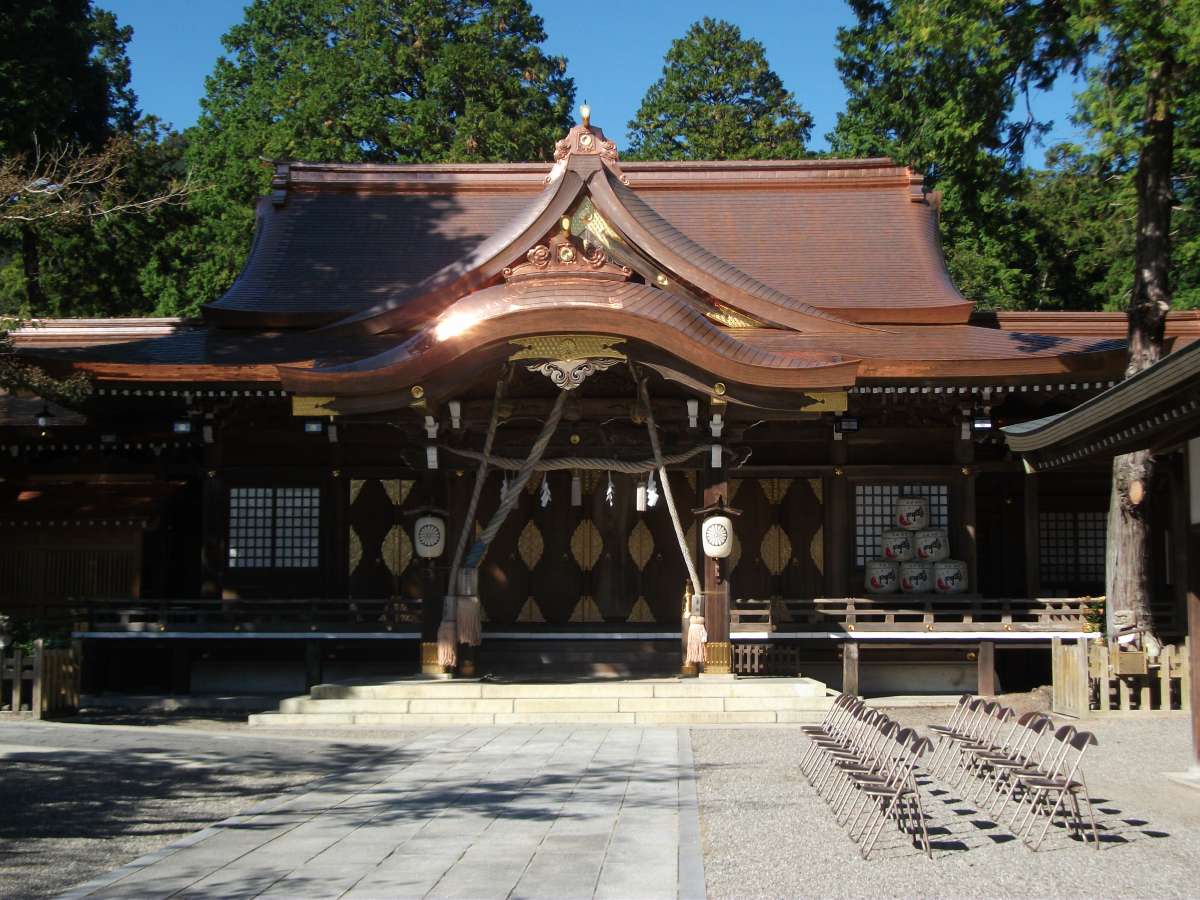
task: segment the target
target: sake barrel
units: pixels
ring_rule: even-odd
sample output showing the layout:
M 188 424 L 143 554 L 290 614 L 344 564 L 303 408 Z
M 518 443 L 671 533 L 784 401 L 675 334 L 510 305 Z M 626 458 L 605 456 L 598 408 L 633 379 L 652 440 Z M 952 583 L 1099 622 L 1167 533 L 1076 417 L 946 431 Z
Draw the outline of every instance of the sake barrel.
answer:
M 884 558 L 888 560 L 901 561 L 913 560 L 914 552 L 913 533 L 900 529 L 889 529 L 881 532 L 881 551 Z
M 902 563 L 899 568 L 899 575 L 900 589 L 906 593 L 924 593 L 931 590 L 933 577 L 931 564 L 915 561 Z
M 913 555 L 918 560 L 926 562 L 935 562 L 944 560 L 949 557 L 949 543 L 946 529 L 927 529 L 915 533 L 913 540 Z
M 896 562 L 888 560 L 874 560 L 866 562 L 865 568 L 865 588 L 870 593 L 891 593 L 896 591 L 898 587 L 898 567 Z
M 966 591 L 968 586 L 967 569 L 965 562 L 957 560 L 947 559 L 934 563 L 933 568 L 934 590 L 939 593 L 961 593 Z
M 899 528 L 910 531 L 919 531 L 927 528 L 929 521 L 928 501 L 925 497 L 905 496 L 897 497 L 894 507 L 894 517 L 895 523 Z

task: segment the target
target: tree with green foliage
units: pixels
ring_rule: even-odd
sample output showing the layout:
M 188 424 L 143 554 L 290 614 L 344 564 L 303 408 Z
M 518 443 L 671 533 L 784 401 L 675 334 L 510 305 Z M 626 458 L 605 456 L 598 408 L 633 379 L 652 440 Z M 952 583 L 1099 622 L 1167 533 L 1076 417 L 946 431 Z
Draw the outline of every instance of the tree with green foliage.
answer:
M 987 285 L 971 281 L 971 260 L 988 260 L 1000 285 L 1010 272 L 1027 279 L 1033 274 L 1020 258 L 1035 260 L 1038 235 L 1054 230 L 1053 216 L 1032 220 L 1053 198 L 1028 201 L 1030 185 L 1019 168 L 1026 139 L 1046 126 L 1015 112 L 1017 102 L 1033 89 L 1046 88 L 1063 72 L 1087 71 L 1088 87 L 1080 101 L 1080 119 L 1089 126 L 1095 147 L 1088 163 L 1113 193 L 1097 196 L 1094 182 L 1079 196 L 1108 222 L 1119 223 L 1123 207 L 1127 224 L 1112 250 L 1128 252 L 1126 275 L 1129 321 L 1129 376 L 1148 367 L 1162 355 L 1165 320 L 1172 301 L 1172 276 L 1193 286 L 1195 272 L 1180 276 L 1180 258 L 1172 255 L 1172 212 L 1177 203 L 1187 211 L 1183 260 L 1196 259 L 1193 177 L 1200 130 L 1200 0 L 1071 0 L 851 0 L 859 24 L 839 32 L 839 68 L 852 98 L 832 137 L 836 150 L 887 153 L 913 165 L 947 193 L 945 238 L 948 261 L 969 296 L 1004 303 L 1004 297 L 987 298 Z M 1144 451 L 1115 459 L 1108 539 L 1108 611 L 1130 613 L 1152 648 L 1156 643 L 1149 599 L 1149 500 L 1154 472 L 1154 456 Z M 1079 244 L 1078 234 L 1066 234 L 1066 245 Z M 1051 186 L 1062 197 L 1067 180 Z
M 143 275 L 143 289 L 157 297 L 160 313 L 191 313 L 226 290 L 244 263 L 253 230 L 254 200 L 268 190 L 270 174 L 262 159 L 301 159 L 309 161 L 418 163 L 547 160 L 571 121 L 574 87 L 563 58 L 546 55 L 540 46 L 546 37 L 540 17 L 534 15 L 527 0 L 364 0 L 351 4 L 335 0 L 255 0 L 245 10 L 245 20 L 223 37 L 225 51 L 208 80 L 199 123 L 188 132 L 187 160 L 200 182 L 213 186 L 191 203 L 198 222 L 168 239 Z
M 764 46 L 757 40 L 744 38 L 738 26 L 708 17 L 692 25 L 684 36 L 674 41 L 666 54 L 662 77 L 649 87 L 634 118 L 628 124 L 630 140 L 626 158 L 648 160 L 794 159 L 804 157 L 813 117 L 802 108 L 768 64 Z

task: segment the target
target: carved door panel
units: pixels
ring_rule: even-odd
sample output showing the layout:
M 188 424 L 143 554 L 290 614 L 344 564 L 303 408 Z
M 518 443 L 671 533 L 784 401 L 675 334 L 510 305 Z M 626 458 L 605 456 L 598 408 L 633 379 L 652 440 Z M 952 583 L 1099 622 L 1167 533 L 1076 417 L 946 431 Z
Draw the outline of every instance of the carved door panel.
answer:
M 824 593 L 823 485 L 820 479 L 736 479 L 730 482 L 731 504 L 743 511 L 735 524 L 735 547 L 726 567 L 735 599 L 761 600 L 773 597 L 815 597 Z
M 546 506 L 536 503 L 532 519 L 540 530 L 544 541 L 544 552 L 533 573 L 532 594 L 536 599 L 547 622 L 564 625 L 571 619 L 580 600 L 586 593 L 586 579 L 573 551 L 573 543 L 583 553 L 591 553 L 584 545 L 585 538 L 576 539 L 576 530 L 581 527 L 579 509 L 570 505 L 570 472 L 551 472 L 547 474 L 551 492 L 551 502 Z M 540 493 L 541 483 L 538 479 L 535 494 Z
M 396 479 L 353 479 L 349 481 L 350 500 L 348 514 L 348 558 L 349 592 L 351 597 L 378 598 L 402 595 L 416 597 L 421 596 L 421 574 L 417 567 L 405 512 L 414 504 L 413 481 Z
M 637 518 L 632 479 L 614 480 L 613 503 L 611 508 L 606 500 L 607 478 L 604 472 L 584 473 L 583 480 L 584 491 L 583 504 L 585 509 L 589 509 L 600 541 L 597 559 L 591 570 L 591 593 L 600 619 L 609 623 L 624 623 L 630 619 L 636 603 L 639 571 L 630 553 L 630 533 Z
M 633 513 L 636 520 L 631 530 L 629 544 L 635 563 L 642 562 L 638 569 L 638 598 L 634 605 L 638 620 L 644 621 L 647 609 L 656 623 L 672 627 L 679 627 L 684 587 L 688 582 L 688 575 L 665 499 L 661 499 L 656 505 L 643 513 Z M 692 510 L 697 507 L 696 472 L 673 472 L 671 476 L 671 486 L 689 548 L 695 553 L 696 541 Z M 632 483 L 632 489 L 636 491 L 636 482 Z
M 479 590 L 485 622 L 508 626 L 531 614 L 526 608 L 529 599 L 532 567 L 540 560 L 542 552 L 540 533 L 525 533 L 524 528 L 528 523 L 535 501 L 528 491 L 524 491 L 490 545 L 479 569 Z M 477 511 L 473 539 L 488 523 L 499 505 L 503 478 L 501 474 L 493 472 L 488 477 Z

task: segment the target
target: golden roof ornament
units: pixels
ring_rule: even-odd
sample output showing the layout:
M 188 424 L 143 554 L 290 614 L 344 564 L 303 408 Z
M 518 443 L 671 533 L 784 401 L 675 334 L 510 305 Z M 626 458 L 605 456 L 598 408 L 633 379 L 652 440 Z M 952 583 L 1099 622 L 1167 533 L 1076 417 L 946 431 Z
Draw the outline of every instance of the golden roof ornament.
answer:
M 629 186 L 629 180 L 620 169 L 619 158 L 615 143 L 607 139 L 601 129 L 590 124 L 591 108 L 585 100 L 580 109 L 580 123 L 573 127 L 564 138 L 557 142 L 554 154 L 555 164 L 565 164 L 572 155 L 599 157 L 601 163 L 625 185 Z M 560 169 L 560 165 L 556 165 L 555 169 L 545 180 L 548 184 Z

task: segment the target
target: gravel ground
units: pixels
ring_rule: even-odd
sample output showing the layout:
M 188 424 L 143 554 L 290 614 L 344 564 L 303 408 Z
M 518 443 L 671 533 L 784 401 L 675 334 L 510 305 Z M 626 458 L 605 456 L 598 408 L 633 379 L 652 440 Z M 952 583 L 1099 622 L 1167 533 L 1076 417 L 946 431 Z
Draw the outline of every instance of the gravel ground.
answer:
M 345 732 L 307 732 L 301 737 L 253 733 L 226 721 L 185 716 L 164 717 L 104 717 L 106 721 L 141 721 L 142 725 L 112 727 L 13 720 L 0 721 L 0 898 L 32 898 L 52 896 L 281 792 L 380 757 L 413 737 L 411 732 L 355 734 L 349 741 Z
M 1034 853 L 969 801 L 933 782 L 922 789 L 935 854 L 932 862 L 895 830 L 886 827 L 869 862 L 861 860 L 856 847 L 794 765 L 808 740 L 796 729 L 693 729 L 708 897 L 1118 897 L 1134 896 L 1189 897 L 1197 896 L 1196 860 L 1200 859 L 1200 792 L 1170 783 L 1161 773 L 1186 769 L 1191 752 L 1187 718 L 1083 720 L 1079 727 L 1094 731 L 1100 743 L 1085 758 L 1084 768 L 1102 832 L 1099 852 L 1067 838 L 1061 829 L 1052 829 L 1041 851 Z M 904 724 L 922 726 L 947 719 L 946 709 L 909 708 L 889 711 Z

